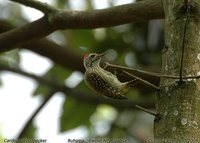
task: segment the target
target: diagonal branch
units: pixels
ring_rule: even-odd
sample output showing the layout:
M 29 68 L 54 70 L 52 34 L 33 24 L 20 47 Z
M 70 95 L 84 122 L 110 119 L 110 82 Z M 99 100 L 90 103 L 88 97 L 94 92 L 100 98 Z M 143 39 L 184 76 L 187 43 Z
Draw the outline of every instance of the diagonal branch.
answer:
M 57 44 L 56 43 L 46 39 L 42 39 L 35 42 L 32 42 L 21 47 L 30 50 L 36 53 L 46 57 L 53 61 L 53 62 L 58 64 L 67 69 L 69 69 L 81 71 L 82 71 L 83 73 L 84 69 L 82 61 L 82 56 L 77 53 L 73 51 L 73 49 L 66 45 L 67 46 L 61 46 Z M 69 61 L 74 61 L 72 62 L 67 62 Z
M 24 135 L 27 131 L 30 125 L 34 119 L 41 110 L 42 108 L 43 110 L 43 108 L 53 96 L 55 93 L 53 90 L 52 92 L 51 92 L 46 96 L 45 97 L 44 101 L 42 103 L 34 112 L 30 117 L 19 134 L 17 138 L 18 139 L 20 139 L 24 137 Z
M 49 24 L 46 17 L 44 17 L 40 19 L 25 25 L 19 28 L 16 28 L 1 34 L 0 37 L 0 52 L 3 52 L 14 49 L 18 46 L 24 44 L 28 43 L 32 41 L 33 42 L 46 36 L 54 31 L 56 29 L 49 25 Z M 31 32 L 31 37 L 30 35 Z
M 107 27 L 119 25 L 132 22 L 164 18 L 164 14 L 162 5 L 160 0 L 149 0 L 137 2 L 135 3 L 118 6 L 113 7 L 105 9 L 96 10 L 90 11 L 72 11 L 66 10 L 54 9 L 50 12 L 48 12 L 49 6 L 43 4 L 39 5 L 39 3 L 35 4 L 27 4 L 30 0 L 27 3 L 26 0 L 21 0 L 17 1 L 37 9 L 47 12 L 45 16 L 33 22 L 7 32 L 0 35 L 0 52 L 8 51 L 16 47 L 16 46 L 31 42 L 39 39 L 48 35 L 57 30 L 64 29 L 90 29 L 102 27 Z M 33 3 L 36 1 L 30 1 Z M 44 9 L 47 8 L 47 10 Z M 31 37 L 30 35 L 31 32 Z
M 131 77 L 133 77 L 133 78 L 138 80 L 143 84 L 152 88 L 156 90 L 160 90 L 158 89 L 160 88 L 147 81 L 142 79 L 143 78 L 140 78 L 127 72 L 123 70 L 121 71 L 123 72 Z
M 20 48 L 22 48 L 30 50 L 36 53 L 46 57 L 53 61 L 53 62 L 58 64 L 62 66 L 67 69 L 69 69 L 81 71 L 82 71 L 83 73 L 84 69 L 82 62 L 82 56 L 78 54 L 79 53 L 73 51 L 73 48 L 69 47 L 68 45 L 62 46 L 54 42 L 44 38 L 45 39 L 38 40 L 24 45 L 19 47 Z M 15 26 L 9 21 L 4 19 L 0 19 L 0 33 L 2 33 L 15 28 Z M 67 61 L 74 61 L 72 62 L 65 62 Z
M 137 69 L 133 68 L 126 67 L 117 65 L 111 64 L 107 62 L 108 63 L 104 63 L 106 64 L 106 68 L 109 68 L 117 70 L 123 70 L 121 71 L 125 70 L 123 71 L 127 74 L 129 73 L 125 72 L 126 71 L 130 72 L 134 72 L 134 74 L 147 75 L 154 77 L 164 78 L 179 79 L 180 77 L 181 76 L 171 75 L 164 75 L 160 73 L 151 72 Z M 190 76 L 191 75 L 187 76 L 183 76 L 182 79 L 199 79 L 200 77 L 200 75 L 196 75 Z M 135 77 L 134 78 L 138 77 L 137 76 L 129 74 L 130 75 Z

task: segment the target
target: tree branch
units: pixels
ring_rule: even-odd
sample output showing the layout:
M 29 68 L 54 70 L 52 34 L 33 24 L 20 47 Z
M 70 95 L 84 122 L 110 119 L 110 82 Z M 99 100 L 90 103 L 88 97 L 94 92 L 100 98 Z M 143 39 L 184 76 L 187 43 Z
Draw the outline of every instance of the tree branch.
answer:
M 57 81 L 53 81 L 47 80 L 39 76 L 25 72 L 19 69 L 13 68 L 0 64 L 0 70 L 3 71 L 8 71 L 16 73 L 33 79 L 40 83 L 44 84 L 48 86 L 53 90 L 56 92 L 56 91 L 60 91 L 64 93 L 68 96 L 75 99 L 76 100 L 82 102 L 86 102 L 86 103 L 98 105 L 99 104 L 107 104 L 117 108 L 118 109 L 122 110 L 125 109 L 137 109 L 136 104 L 146 108 L 153 108 L 155 107 L 154 102 L 140 101 L 134 101 L 126 100 L 128 101 L 116 100 L 110 99 L 97 96 L 82 92 L 83 91 L 74 90 L 67 87 L 58 83 L 55 82 Z
M 70 69 L 84 72 L 84 67 L 82 61 L 82 56 L 77 53 L 73 52 L 73 49 L 67 46 L 61 46 L 51 41 L 46 39 L 42 39 L 32 43 L 32 42 L 21 47 L 30 50 L 36 53 L 46 57 L 53 61 L 54 62 L 62 66 L 67 69 Z M 74 61 L 72 62 L 67 62 L 69 61 Z
M 121 71 L 123 72 L 131 77 L 133 77 L 133 78 L 138 80 L 143 84 L 152 88 L 153 88 L 153 89 L 158 91 L 159 89 L 160 88 L 147 81 L 142 79 L 143 78 L 140 78 L 127 72 L 123 70 Z
M 133 68 L 126 67 L 117 65 L 111 64 L 107 62 L 106 64 L 106 68 L 111 68 L 117 70 L 123 70 L 121 71 L 125 70 L 123 71 L 134 72 L 136 74 L 144 75 L 148 75 L 154 77 L 162 78 L 175 79 L 179 79 L 180 77 L 181 76 L 171 75 L 164 75 L 160 73 L 151 72 L 137 69 Z M 196 75 L 190 76 L 191 75 L 187 76 L 183 76 L 182 79 L 199 79 L 200 77 L 200 75 Z M 133 76 L 134 78 L 138 78 L 134 75 L 130 75 Z M 129 74 L 126 72 L 125 72 L 125 73 Z
M 32 41 L 33 42 L 46 36 L 54 31 L 56 29 L 49 25 L 49 24 L 47 21 L 47 17 L 44 17 L 42 18 L 19 28 L 16 28 L 1 34 L 0 37 L 0 52 L 3 52 L 14 49 L 18 46 L 24 44 L 28 43 Z M 31 32 L 31 37 L 30 35 Z
M 147 1 L 142 1 L 131 4 L 128 4 L 105 9 L 89 11 L 80 11 L 56 10 L 56 9 L 50 12 L 40 19 L 19 28 L 14 29 L 0 35 L 0 52 L 8 51 L 14 48 L 18 45 L 24 44 L 33 41 L 37 40 L 48 35 L 56 30 L 63 29 L 90 29 L 102 27 L 107 27 L 119 25 L 131 22 L 141 21 L 146 20 L 164 18 L 163 8 L 162 7 L 161 0 L 145 0 Z M 46 7 L 48 12 L 48 6 L 44 4 L 37 6 L 39 3 L 35 4 L 31 4 L 28 5 L 40 10 L 45 11 Z M 25 0 L 20 0 L 21 3 L 26 4 Z M 31 1 L 33 3 L 36 1 Z M 30 35 L 31 32 L 31 37 Z
M 41 110 L 48 102 L 55 93 L 53 90 L 52 92 L 51 92 L 46 96 L 45 97 L 44 101 L 42 103 L 34 112 L 30 117 L 19 134 L 17 138 L 18 139 L 20 139 L 24 137 L 24 135 L 27 131 L 30 125 L 34 119 Z
M 73 51 L 73 49 L 66 45 L 67 46 L 63 46 L 59 45 L 56 43 L 46 39 L 40 39 L 42 40 L 35 41 L 24 45 L 19 47 L 20 48 L 22 48 L 30 50 L 36 53 L 46 57 L 53 61 L 53 62 L 58 64 L 62 66 L 67 69 L 75 70 L 84 72 L 84 68 L 82 62 L 82 56 L 78 54 L 79 53 Z M 15 28 L 15 27 L 12 23 L 7 20 L 3 19 L 0 19 L 0 33 L 2 33 Z M 67 61 L 74 61 L 72 62 L 65 62 Z

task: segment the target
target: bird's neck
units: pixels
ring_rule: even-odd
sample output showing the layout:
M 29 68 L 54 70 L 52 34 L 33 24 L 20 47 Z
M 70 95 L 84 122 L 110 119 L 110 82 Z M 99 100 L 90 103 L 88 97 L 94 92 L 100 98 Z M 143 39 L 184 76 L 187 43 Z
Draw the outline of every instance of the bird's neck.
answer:
M 97 64 L 93 64 L 93 65 L 87 68 L 86 71 L 95 72 L 97 72 L 104 73 L 104 69 L 99 66 L 101 65 Z
M 92 63 L 89 63 L 86 67 L 88 68 L 86 69 L 96 68 L 94 69 L 98 68 L 102 68 L 98 65 L 100 65 L 100 61 L 96 61 Z
M 99 65 L 99 64 L 95 65 L 91 65 L 88 69 L 96 69 L 94 70 L 98 69 L 102 69 Z

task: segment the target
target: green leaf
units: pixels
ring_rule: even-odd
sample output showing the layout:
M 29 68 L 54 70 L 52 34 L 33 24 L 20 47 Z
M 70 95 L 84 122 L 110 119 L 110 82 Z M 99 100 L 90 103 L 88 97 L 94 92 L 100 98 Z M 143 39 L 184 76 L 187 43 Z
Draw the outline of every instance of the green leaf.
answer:
M 61 9 L 65 8 L 66 4 L 68 1 L 66 0 L 57 0 L 56 3 L 56 7 L 61 8 Z
M 47 95 L 49 93 L 50 89 L 51 88 L 42 84 L 39 84 L 33 92 L 32 95 L 36 96 L 37 95 L 42 95 L 40 94 L 44 95 Z
M 2 79 L 0 77 L 0 88 L 3 84 Z M 1 73 L 0 75 L 1 77 Z
M 88 92 L 92 90 L 86 85 L 86 84 L 84 80 L 80 82 L 77 87 L 76 86 L 74 90 L 78 90 L 83 91 L 88 93 Z
M 63 111 L 62 115 L 60 119 L 60 131 L 62 132 L 75 128 L 79 126 L 84 125 L 89 127 L 90 125 L 90 116 L 95 112 L 96 108 L 96 106 L 95 105 L 85 104 L 77 101 L 71 98 L 67 98 L 64 103 L 63 106 Z
M 64 83 L 65 79 L 69 76 L 71 75 L 72 71 L 67 70 L 58 65 L 54 65 L 44 76 L 43 74 L 43 78 L 47 79 L 51 81 L 56 81 L 56 82 L 61 84 Z M 43 95 L 47 95 L 51 89 L 51 88 L 43 84 L 38 84 L 38 85 L 33 93 L 33 95 L 37 95 L 41 94 Z
M 64 82 L 66 78 L 70 75 L 71 75 L 72 71 L 67 70 L 60 66 L 55 64 L 43 77 L 46 78 L 58 81 L 59 82 Z
M 90 48 L 94 47 L 95 41 L 95 40 L 92 30 L 76 30 L 72 32 L 70 30 L 70 37 L 71 43 L 72 43 L 74 47 L 88 47 Z
M 6 138 L 3 138 L 0 134 L 0 142 L 2 142 L 3 143 L 5 139 Z
M 14 49 L 16 50 L 9 51 L 5 53 L 1 54 L 0 55 L 0 63 L 15 67 L 19 67 L 20 60 L 20 56 L 19 51 L 18 49 Z

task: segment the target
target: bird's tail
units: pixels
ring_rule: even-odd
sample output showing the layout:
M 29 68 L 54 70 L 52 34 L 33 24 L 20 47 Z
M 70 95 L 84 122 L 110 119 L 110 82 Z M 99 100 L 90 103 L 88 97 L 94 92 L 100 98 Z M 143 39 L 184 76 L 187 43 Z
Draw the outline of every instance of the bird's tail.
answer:
M 131 87 L 138 83 L 139 80 L 138 79 L 134 79 L 128 82 L 126 82 L 126 86 L 129 87 Z
M 129 88 L 134 86 L 134 85 L 138 83 L 139 80 L 137 79 L 133 79 L 133 80 L 126 82 L 123 83 L 123 87 L 120 89 L 122 89 L 122 93 L 126 93 L 129 89 Z

